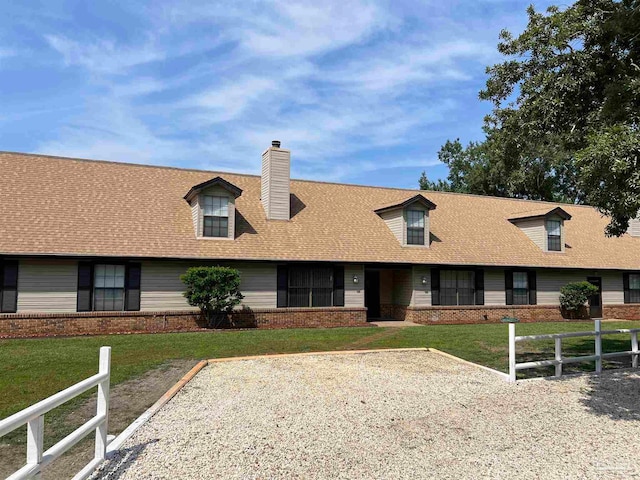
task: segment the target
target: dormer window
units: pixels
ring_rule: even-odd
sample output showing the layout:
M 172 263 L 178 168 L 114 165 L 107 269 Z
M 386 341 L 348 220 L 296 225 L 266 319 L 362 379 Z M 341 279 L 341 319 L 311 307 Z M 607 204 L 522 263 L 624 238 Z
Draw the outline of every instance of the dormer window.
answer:
M 403 201 L 395 203 L 376 209 L 375 213 L 379 215 L 402 246 L 416 246 L 429 247 L 430 229 L 430 212 L 436 208 L 436 205 L 421 194 L 417 194 Z
M 196 239 L 211 239 L 234 240 L 236 235 L 235 228 L 236 200 L 242 193 L 241 189 L 220 177 L 216 177 L 191 188 L 184 198 L 191 208 L 191 213 Z
M 407 210 L 407 245 L 425 245 L 425 212 L 422 210 Z
M 229 217 L 228 207 L 229 199 L 225 196 L 221 196 L 203 195 L 203 237 L 228 237 L 228 215 Z
M 560 220 L 547 220 L 547 247 L 548 251 L 562 251 L 561 238 L 562 237 L 561 232 L 562 224 Z
M 563 253 L 565 250 L 565 240 L 564 229 L 565 223 L 571 219 L 571 215 L 561 207 L 556 207 L 552 208 L 547 208 L 543 210 L 524 212 L 508 219 L 512 223 L 522 231 L 526 235 L 544 252 L 558 252 Z

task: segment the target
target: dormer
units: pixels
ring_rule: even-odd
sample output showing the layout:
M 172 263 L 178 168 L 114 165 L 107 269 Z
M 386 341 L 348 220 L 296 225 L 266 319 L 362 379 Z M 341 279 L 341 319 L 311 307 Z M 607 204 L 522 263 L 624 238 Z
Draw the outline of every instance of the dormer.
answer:
M 512 223 L 519 228 L 526 235 L 539 247 L 545 252 L 552 252 L 563 253 L 565 250 L 565 233 L 564 223 L 572 218 L 570 214 L 560 207 L 555 207 L 547 209 L 527 212 L 524 212 L 508 219 Z
M 216 177 L 206 182 L 193 186 L 184 197 L 191 207 L 193 224 L 196 238 L 203 239 L 234 240 L 235 236 L 235 201 L 242 193 L 241 189 L 220 177 Z
M 436 205 L 421 194 L 418 194 L 402 202 L 389 205 L 380 208 L 375 211 L 385 222 L 402 246 L 419 247 L 429 247 L 430 229 L 430 217 L 429 212 L 435 209 Z

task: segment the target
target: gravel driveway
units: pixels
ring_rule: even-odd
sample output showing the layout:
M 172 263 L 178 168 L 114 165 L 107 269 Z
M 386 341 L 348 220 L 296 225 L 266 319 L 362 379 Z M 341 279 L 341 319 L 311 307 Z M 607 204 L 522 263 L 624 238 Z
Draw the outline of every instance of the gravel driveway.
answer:
M 636 449 L 640 431 L 640 375 L 628 371 L 594 377 L 583 376 L 561 381 L 529 381 L 511 385 L 493 374 L 430 352 L 414 351 L 295 357 L 233 361 L 208 365 L 167 405 L 126 443 L 118 456 L 103 466 L 96 478 L 141 479 L 360 478 L 398 478 L 525 478 L 529 479 L 606 478 L 633 478 L 640 473 L 640 459 Z

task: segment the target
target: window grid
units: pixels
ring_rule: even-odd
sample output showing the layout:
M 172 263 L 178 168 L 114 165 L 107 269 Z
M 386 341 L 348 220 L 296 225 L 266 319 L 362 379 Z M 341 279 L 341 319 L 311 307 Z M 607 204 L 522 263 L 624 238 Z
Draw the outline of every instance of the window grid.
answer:
M 333 269 L 325 267 L 294 267 L 289 269 L 288 292 L 288 305 L 291 307 L 325 307 L 333 305 Z
M 548 251 L 561 251 L 561 222 L 557 220 L 547 220 L 547 233 Z
M 95 265 L 94 272 L 94 311 L 124 311 L 125 287 L 125 265 L 112 265 L 101 264 Z
M 407 245 L 425 245 L 425 218 L 424 211 L 416 210 L 407 210 Z
M 640 303 L 640 274 L 629 274 L 629 292 L 630 296 L 629 298 L 631 303 Z
M 228 197 L 206 195 L 203 199 L 203 237 L 228 237 Z
M 528 273 L 526 272 L 513 272 L 513 305 L 529 305 L 529 296 Z
M 441 276 L 440 282 L 441 304 L 446 306 L 467 305 L 475 305 L 475 272 L 472 271 L 442 270 L 440 274 Z

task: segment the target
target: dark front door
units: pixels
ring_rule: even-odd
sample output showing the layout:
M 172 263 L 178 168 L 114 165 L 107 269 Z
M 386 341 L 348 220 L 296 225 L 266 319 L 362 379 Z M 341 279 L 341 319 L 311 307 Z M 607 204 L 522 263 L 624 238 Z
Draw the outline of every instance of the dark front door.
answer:
M 603 313 L 602 306 L 602 282 L 601 277 L 588 277 L 587 281 L 592 284 L 598 288 L 598 293 L 590 297 L 589 300 L 590 318 L 602 318 Z
M 380 275 L 379 271 L 370 270 L 365 272 L 365 306 L 367 309 L 367 319 L 375 319 L 380 318 Z

